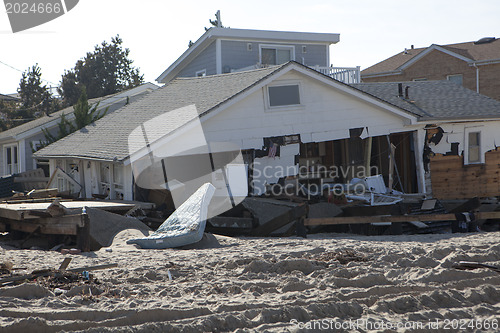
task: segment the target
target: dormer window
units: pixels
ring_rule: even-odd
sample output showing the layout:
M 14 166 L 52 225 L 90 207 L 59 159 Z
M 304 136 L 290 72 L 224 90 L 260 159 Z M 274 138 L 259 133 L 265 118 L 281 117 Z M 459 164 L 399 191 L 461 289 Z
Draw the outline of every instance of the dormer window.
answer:
M 202 69 L 204 70 L 197 71 L 195 75 L 197 77 L 202 77 L 206 76 L 206 69 Z
M 291 60 L 294 60 L 295 56 L 294 51 L 294 46 L 265 45 L 260 45 L 260 63 L 264 65 L 275 65 L 282 64 Z
M 266 108 L 269 110 L 291 110 L 299 108 L 303 108 L 301 94 L 301 87 L 299 82 L 294 80 L 287 80 L 280 82 L 276 82 L 271 85 L 267 86 L 265 95 L 266 103 Z

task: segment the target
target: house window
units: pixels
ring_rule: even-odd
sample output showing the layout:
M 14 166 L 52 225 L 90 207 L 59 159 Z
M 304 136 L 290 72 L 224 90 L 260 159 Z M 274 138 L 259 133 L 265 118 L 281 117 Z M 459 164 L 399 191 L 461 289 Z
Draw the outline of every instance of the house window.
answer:
M 291 85 L 270 86 L 268 87 L 269 107 L 276 107 L 287 106 L 300 105 L 300 88 L 298 84 L 289 84 Z
M 294 59 L 294 46 L 280 46 L 264 45 L 260 45 L 260 60 L 261 64 L 268 65 L 276 65 L 284 63 Z
M 42 169 L 44 172 L 45 176 L 49 176 L 50 174 L 49 160 L 47 159 L 33 159 L 33 166 L 37 169 Z M 37 151 L 42 148 L 42 146 L 40 142 L 36 142 L 34 140 L 31 144 L 31 148 L 35 151 Z
M 17 145 L 11 145 L 4 148 L 5 165 L 4 163 L 5 170 L 5 174 L 8 175 L 14 174 L 19 172 L 18 157 L 19 159 L 18 153 L 18 149 Z
M 480 138 L 480 132 L 469 132 L 468 135 L 468 154 L 467 159 L 468 163 L 481 163 L 481 159 Z
M 427 78 L 416 78 L 414 79 L 412 80 L 414 81 L 427 81 Z
M 201 70 L 196 72 L 196 77 L 202 77 L 206 76 L 206 69 Z
M 457 74 L 455 75 L 448 75 L 447 78 L 448 81 L 455 83 L 459 85 L 463 85 L 463 75 L 461 74 Z

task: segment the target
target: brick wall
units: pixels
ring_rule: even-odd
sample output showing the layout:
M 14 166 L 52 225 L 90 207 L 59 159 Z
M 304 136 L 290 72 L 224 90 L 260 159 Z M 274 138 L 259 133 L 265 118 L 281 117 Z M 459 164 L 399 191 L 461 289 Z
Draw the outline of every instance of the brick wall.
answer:
M 463 74 L 463 86 L 469 89 L 476 91 L 476 68 L 470 66 L 464 61 L 437 50 L 434 50 L 427 55 L 404 70 L 401 75 L 393 75 L 382 77 L 362 78 L 362 82 L 388 82 L 411 81 L 415 79 L 424 78 L 428 80 L 446 80 L 448 75 L 459 74 Z M 487 96 L 500 100 L 500 64 L 479 66 L 480 76 L 480 93 Z

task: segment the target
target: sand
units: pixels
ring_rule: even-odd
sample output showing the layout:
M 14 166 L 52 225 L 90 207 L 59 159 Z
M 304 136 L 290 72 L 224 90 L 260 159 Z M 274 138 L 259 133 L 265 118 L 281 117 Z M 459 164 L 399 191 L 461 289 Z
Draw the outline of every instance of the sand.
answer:
M 69 268 L 116 263 L 119 267 L 92 272 L 101 284 L 76 284 L 67 291 L 35 283 L 0 288 L 0 332 L 47 332 L 70 331 L 99 332 L 292 332 L 324 330 L 342 332 L 497 332 L 500 318 L 500 273 L 486 269 L 463 271 L 452 268 L 452 264 L 461 260 L 477 261 L 500 266 L 500 233 L 447 234 L 388 236 L 364 236 L 340 234 L 326 234 L 310 235 L 308 239 L 296 238 L 233 238 L 218 236 L 208 239 L 205 245 L 191 249 L 143 250 L 124 243 L 127 239 L 143 235 L 137 231 L 127 230 L 117 235 L 111 247 L 94 252 L 76 255 L 63 255 L 55 251 L 17 250 L 0 244 L 0 262 L 7 260 L 22 268 L 17 274 L 30 272 L 35 269 L 57 267 L 66 256 L 73 258 Z

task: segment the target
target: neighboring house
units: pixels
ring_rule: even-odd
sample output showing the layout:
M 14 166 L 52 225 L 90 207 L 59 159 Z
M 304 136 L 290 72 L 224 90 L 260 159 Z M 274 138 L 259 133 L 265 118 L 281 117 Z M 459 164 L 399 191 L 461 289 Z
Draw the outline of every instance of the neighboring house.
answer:
M 359 82 L 359 67 L 349 68 L 330 67 L 330 45 L 339 42 L 339 34 L 333 33 L 316 33 L 238 29 L 213 27 L 208 30 L 156 79 L 160 83 L 166 83 L 177 77 L 189 77 L 213 75 L 240 71 L 259 68 L 272 65 L 278 65 L 291 61 L 295 61 L 320 71 L 346 83 L 354 83 Z
M 500 100 L 500 39 L 492 38 L 483 38 L 475 42 L 470 42 L 445 45 L 438 45 L 434 44 L 425 48 L 410 48 L 403 51 L 362 71 L 361 76 L 362 82 L 389 82 L 435 80 L 448 80 L 495 99 Z
M 0 100 L 12 102 L 20 102 L 21 100 L 17 95 L 19 94 L 12 94 L 8 95 L 0 94 Z
M 44 168 L 48 173 L 48 162 L 43 160 L 35 161 L 32 155 L 34 150 L 38 149 L 40 142 L 46 140 L 42 128 L 48 131 L 52 134 L 57 134 L 61 115 L 64 114 L 69 121 L 74 119 L 74 110 L 72 106 L 23 124 L 0 133 L 0 176 L 5 176 L 39 168 Z M 108 96 L 89 100 L 89 104 L 94 104 L 99 102 L 99 109 L 101 112 L 109 107 L 107 112 L 111 113 L 130 102 L 135 100 L 147 93 L 158 88 L 155 84 L 150 83 L 146 83 L 141 86 Z
M 51 172 L 57 167 L 67 170 L 75 166 L 81 171 L 73 177 L 83 186 L 82 196 L 106 195 L 110 198 L 141 199 L 142 174 L 133 171 L 142 170 L 150 182 L 161 188 L 175 189 L 176 185 L 191 181 L 173 177 L 171 172 L 177 167 L 188 173 L 207 161 L 216 169 L 218 161 L 236 159 L 234 150 L 240 150 L 246 169 L 246 177 L 251 195 L 261 195 L 269 184 L 297 181 L 310 185 L 317 183 L 344 183 L 360 176 L 358 171 L 365 166 L 365 175 L 382 174 L 387 185 L 392 174 L 389 157 L 395 160 L 400 180 L 395 188 L 409 192 L 425 192 L 430 183 L 427 159 L 435 153 L 447 153 L 442 159 L 464 159 L 454 170 L 439 167 L 436 172 L 473 172 L 478 168 L 498 168 L 498 164 L 488 165 L 490 156 L 500 156 L 495 149 L 500 139 L 497 129 L 500 125 L 500 103 L 449 82 L 406 82 L 400 86 L 396 83 L 380 83 L 347 85 L 296 62 L 261 69 L 204 77 L 175 79 L 142 99 L 119 110 L 35 153 L 36 158 L 49 159 Z M 451 193 L 457 196 L 472 196 L 500 192 L 498 179 L 496 191 L 488 192 L 480 186 L 459 183 L 452 186 L 465 190 Z M 201 123 L 203 138 L 208 144 L 208 154 L 189 149 L 197 122 Z M 220 168 L 229 174 L 219 178 L 218 190 L 223 191 L 231 181 L 229 166 Z M 198 182 L 217 182 L 208 174 L 193 175 Z M 477 176 L 483 182 L 499 176 L 495 173 Z M 189 110 L 198 111 L 194 116 Z M 430 170 L 434 172 L 431 159 Z

